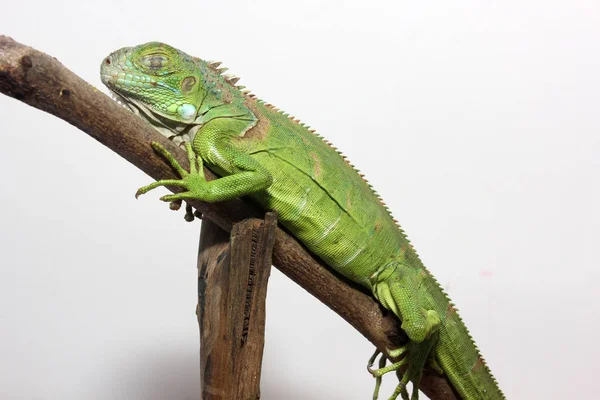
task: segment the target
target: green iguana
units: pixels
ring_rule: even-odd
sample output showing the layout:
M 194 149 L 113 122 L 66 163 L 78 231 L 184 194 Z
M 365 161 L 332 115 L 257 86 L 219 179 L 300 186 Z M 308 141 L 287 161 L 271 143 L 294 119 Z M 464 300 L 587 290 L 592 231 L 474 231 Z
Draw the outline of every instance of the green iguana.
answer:
M 226 75 L 218 62 L 203 61 L 165 44 L 153 42 L 116 51 L 103 60 L 100 78 L 120 101 L 166 136 L 185 147 L 190 161 L 190 172 L 184 170 L 166 149 L 156 142 L 151 144 L 181 175 L 181 180 L 162 180 L 138 189 L 136 197 L 160 186 L 169 185 L 183 188 L 183 192 L 161 197 L 167 202 L 197 199 L 207 202 L 218 202 L 247 195 L 266 210 L 277 210 L 281 224 L 314 253 L 342 275 L 367 288 L 380 303 L 398 317 L 409 339 L 408 345 L 387 351 L 393 357 L 403 356 L 402 360 L 385 367 L 385 355 L 381 355 L 378 369 L 372 368 L 379 351 L 369 361 L 368 370 L 377 378 L 375 394 L 376 399 L 383 374 L 406 367 L 391 399 L 408 399 L 407 382 L 413 382 L 412 399 L 418 399 L 418 386 L 424 366 L 428 364 L 447 375 L 453 386 L 463 399 L 505 399 L 453 305 L 436 280 L 426 269 L 396 221 L 377 194 L 358 172 L 332 145 L 302 123 L 236 85 L 238 78 Z M 209 182 L 204 179 L 203 163 L 221 178 Z

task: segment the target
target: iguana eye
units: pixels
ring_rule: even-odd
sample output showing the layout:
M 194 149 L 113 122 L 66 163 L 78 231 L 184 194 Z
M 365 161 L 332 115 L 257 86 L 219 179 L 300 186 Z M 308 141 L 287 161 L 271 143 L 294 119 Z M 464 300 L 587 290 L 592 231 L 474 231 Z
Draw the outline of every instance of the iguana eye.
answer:
M 145 66 L 155 70 L 160 69 L 166 66 L 168 61 L 168 59 L 165 55 L 159 54 L 152 54 L 142 57 L 141 62 L 144 66 Z

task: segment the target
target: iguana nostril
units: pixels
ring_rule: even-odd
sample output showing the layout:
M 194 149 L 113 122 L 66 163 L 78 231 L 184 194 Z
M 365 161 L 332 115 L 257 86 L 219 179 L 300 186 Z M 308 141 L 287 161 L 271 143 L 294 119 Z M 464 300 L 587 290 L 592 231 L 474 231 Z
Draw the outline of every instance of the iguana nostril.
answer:
M 106 58 L 105 61 L 106 64 L 109 65 L 111 64 L 111 62 L 110 58 Z

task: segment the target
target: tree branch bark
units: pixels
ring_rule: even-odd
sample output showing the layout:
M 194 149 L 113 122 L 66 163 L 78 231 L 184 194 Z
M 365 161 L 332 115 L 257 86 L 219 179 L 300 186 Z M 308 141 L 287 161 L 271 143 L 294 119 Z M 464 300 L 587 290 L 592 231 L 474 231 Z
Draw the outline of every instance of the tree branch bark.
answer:
M 175 173 L 149 145 L 151 141 L 159 142 L 169 150 L 185 169 L 189 165 L 184 152 L 140 119 L 70 71 L 54 58 L 27 46 L 20 44 L 6 36 L 0 36 L 0 92 L 63 119 L 91 136 L 155 179 L 178 178 Z M 377 302 L 360 288 L 329 269 L 286 232 L 278 228 L 274 247 L 273 265 L 341 316 L 360 332 L 380 350 L 395 347 L 405 339 L 404 333 L 399 329 L 398 322 L 394 317 L 384 312 Z M 238 200 L 214 204 L 197 201 L 190 202 L 195 208 L 225 231 L 230 232 L 234 223 L 250 217 L 262 217 L 263 214 L 250 205 Z M 426 370 L 420 387 L 431 399 L 458 399 L 447 379 L 430 370 Z M 206 169 L 207 179 L 215 179 L 215 175 Z M 176 193 L 178 188 L 168 188 Z
M 265 327 L 265 303 L 272 260 L 272 252 L 277 224 L 276 213 L 269 211 L 264 221 L 251 219 L 235 224 L 230 235 L 208 219 L 202 223 L 198 261 L 198 319 L 200 327 L 200 368 L 202 400 L 224 400 L 228 399 L 255 400 L 260 399 L 260 383 Z

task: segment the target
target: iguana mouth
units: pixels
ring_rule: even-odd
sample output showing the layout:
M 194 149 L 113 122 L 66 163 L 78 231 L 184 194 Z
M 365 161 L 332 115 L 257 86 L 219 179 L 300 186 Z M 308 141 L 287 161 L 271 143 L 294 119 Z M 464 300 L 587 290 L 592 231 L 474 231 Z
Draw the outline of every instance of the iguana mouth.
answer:
M 129 104 L 125 98 L 121 96 L 116 92 L 110 89 L 108 89 L 110 97 L 117 103 L 137 115 L 139 115 L 139 110 L 135 109 Z
M 200 128 L 202 124 L 185 124 L 174 121 L 163 116 L 156 112 L 141 101 L 137 101 L 126 97 L 109 87 L 109 93 L 113 99 L 119 104 L 147 122 L 161 134 L 181 147 L 186 142 L 192 142 L 195 134 Z

